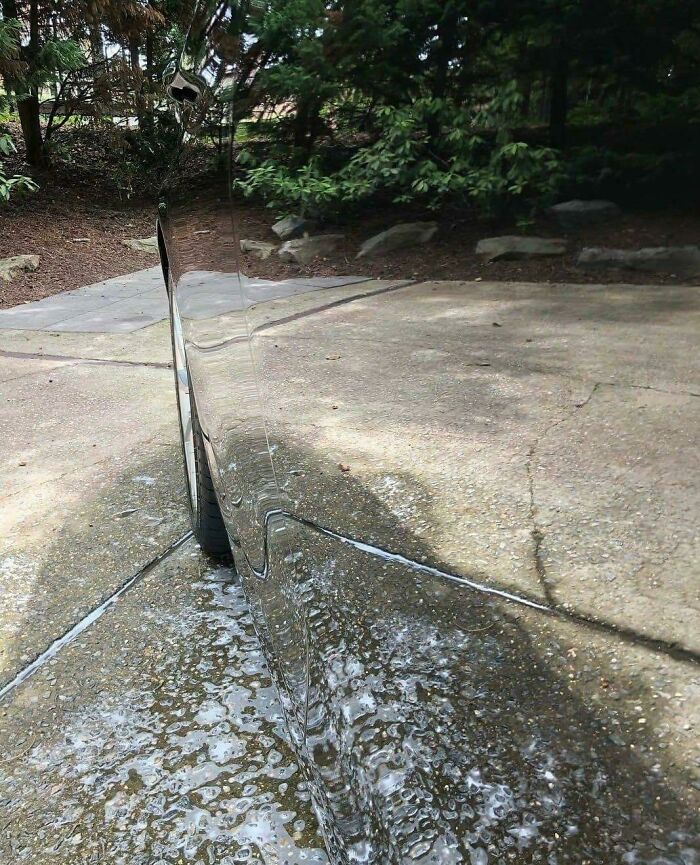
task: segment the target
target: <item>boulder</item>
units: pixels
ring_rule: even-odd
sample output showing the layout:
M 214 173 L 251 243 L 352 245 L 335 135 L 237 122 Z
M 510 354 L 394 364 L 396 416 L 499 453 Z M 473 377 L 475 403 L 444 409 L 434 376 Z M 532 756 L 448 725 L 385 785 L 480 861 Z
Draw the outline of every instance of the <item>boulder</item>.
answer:
M 268 259 L 277 248 L 275 244 L 259 241 L 243 239 L 240 242 L 241 251 L 245 253 L 250 253 L 259 259 L 264 260 Z
M 438 225 L 434 222 L 418 222 L 398 224 L 368 239 L 362 246 L 356 258 L 371 257 L 377 257 L 400 248 L 405 248 L 427 243 L 432 239 L 438 230 Z
M 476 254 L 488 261 L 527 259 L 532 258 L 557 256 L 565 254 L 567 244 L 565 240 L 557 238 L 550 238 L 511 236 L 499 236 L 480 240 L 476 247 Z
M 304 234 L 314 230 L 315 224 L 312 220 L 306 219 L 297 215 L 289 215 L 276 223 L 272 226 L 272 230 L 282 241 L 286 241 L 302 237 Z
M 693 278 L 700 277 L 700 246 L 689 245 L 680 247 L 652 247 L 633 250 L 598 247 L 583 248 L 578 258 L 577 266 L 588 269 L 619 268 L 651 273 L 664 273 Z
M 31 254 L 19 255 L 10 258 L 0 259 L 0 279 L 8 283 L 22 272 L 34 272 L 39 268 L 40 260 L 40 256 Z
M 146 238 L 128 239 L 123 241 L 123 244 L 127 247 L 133 250 L 146 253 L 158 254 L 158 245 L 157 236 Z
M 317 256 L 331 254 L 344 238 L 342 234 L 328 234 L 330 235 L 308 236 L 288 241 L 280 247 L 278 254 L 282 260 L 303 265 L 308 263 Z
M 575 199 L 554 205 L 548 209 L 548 213 L 562 228 L 572 229 L 608 221 L 620 216 L 622 212 L 618 205 L 613 202 L 605 200 L 583 200 Z

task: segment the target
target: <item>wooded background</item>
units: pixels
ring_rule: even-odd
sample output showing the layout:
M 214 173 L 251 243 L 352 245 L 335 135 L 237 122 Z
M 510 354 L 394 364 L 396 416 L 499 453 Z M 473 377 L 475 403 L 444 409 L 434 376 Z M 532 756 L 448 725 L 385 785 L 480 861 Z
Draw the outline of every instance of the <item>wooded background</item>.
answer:
M 211 99 L 200 142 L 204 156 L 215 165 L 227 134 L 231 104 L 239 191 L 276 208 L 327 213 L 381 199 L 433 209 L 457 205 L 491 217 L 514 210 L 527 214 L 565 194 L 609 197 L 648 207 L 693 202 L 700 177 L 700 4 L 693 0 L 258 0 L 205 2 L 204 17 L 218 17 L 217 43 L 232 46 L 236 80 Z M 3 0 L 0 27 L 0 160 L 0 200 L 51 180 L 50 166 L 71 161 L 81 170 L 76 153 L 92 154 L 99 143 L 102 170 L 113 173 L 115 194 L 138 195 L 143 178 L 152 178 L 176 143 L 178 132 L 165 96 L 164 82 L 174 69 L 196 4 L 189 0 Z M 15 143 L 27 165 L 18 170 L 10 155 Z

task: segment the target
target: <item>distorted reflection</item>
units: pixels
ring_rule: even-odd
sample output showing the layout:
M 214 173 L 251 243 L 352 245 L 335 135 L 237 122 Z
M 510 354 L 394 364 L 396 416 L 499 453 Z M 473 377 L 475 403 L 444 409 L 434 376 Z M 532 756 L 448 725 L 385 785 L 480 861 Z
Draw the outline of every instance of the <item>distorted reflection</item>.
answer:
M 620 580 L 610 593 L 607 575 L 637 573 L 649 558 L 666 563 L 667 525 L 691 546 L 686 524 L 662 490 L 671 454 L 691 457 L 693 442 L 679 437 L 673 417 L 697 410 L 680 391 L 664 405 L 637 405 L 639 369 L 673 369 L 653 351 L 640 363 L 640 334 L 627 324 L 653 321 L 662 301 L 649 291 L 631 301 L 560 287 L 450 281 L 431 245 L 448 227 L 407 189 L 419 177 L 393 172 L 391 144 L 407 123 L 439 153 L 424 181 L 436 196 L 460 166 L 455 152 L 478 115 L 446 92 L 437 105 L 422 98 L 430 57 L 460 86 L 459 55 L 469 43 L 468 15 L 451 16 L 449 32 L 425 25 L 425 44 L 405 82 L 421 112 L 420 123 L 399 105 L 382 104 L 389 142 L 362 121 L 369 100 L 384 98 L 367 4 L 312 5 L 313 26 L 284 26 L 274 4 L 204 3 L 190 38 L 183 67 L 208 86 L 199 102 L 180 111 L 187 136 L 169 182 L 161 223 L 171 290 L 177 298 L 192 385 L 212 476 L 234 554 L 332 860 L 339 863 L 477 865 L 496 863 L 696 865 L 698 838 L 689 740 L 672 695 L 692 694 L 697 648 L 679 638 L 674 616 L 649 615 L 665 603 Z M 334 68 L 344 63 L 343 43 L 350 38 L 366 40 L 367 76 L 354 92 L 335 88 Z M 216 166 L 201 163 L 196 146 L 213 103 L 226 118 Z M 613 386 L 629 385 L 633 395 L 605 397 L 601 383 L 611 379 L 609 359 L 597 340 L 602 329 L 614 332 Z M 665 418 L 667 451 L 655 451 L 639 431 L 653 411 Z M 647 456 L 642 473 L 635 449 L 609 451 L 621 425 Z M 578 493 L 593 476 L 600 491 L 620 490 L 618 499 L 587 501 Z M 474 161 L 465 180 L 479 182 L 481 143 L 472 142 Z M 292 98 L 291 73 L 307 74 L 303 99 Z M 595 558 L 599 591 L 581 584 Z M 294 207 L 288 195 L 292 177 L 299 195 Z M 452 121 L 455 135 L 435 137 Z

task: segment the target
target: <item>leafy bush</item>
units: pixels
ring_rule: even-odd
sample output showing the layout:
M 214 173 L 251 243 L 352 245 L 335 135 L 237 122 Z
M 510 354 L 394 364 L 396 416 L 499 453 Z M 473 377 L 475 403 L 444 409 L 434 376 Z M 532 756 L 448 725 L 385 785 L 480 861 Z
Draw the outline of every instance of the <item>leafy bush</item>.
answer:
M 471 113 L 446 100 L 432 99 L 418 100 L 409 106 L 381 106 L 375 110 L 375 121 L 380 131 L 372 142 L 356 148 L 352 157 L 336 170 L 329 167 L 333 154 L 317 155 L 301 166 L 274 156 L 258 164 L 253 149 L 243 150 L 237 159 L 243 173 L 234 186 L 247 197 L 261 197 L 268 206 L 278 211 L 290 209 L 303 213 L 330 214 L 350 204 L 360 204 L 380 195 L 390 197 L 396 204 L 416 204 L 436 210 L 447 203 L 471 203 L 481 215 L 491 217 L 518 202 L 532 206 L 533 202 L 549 203 L 556 193 L 563 175 L 557 153 L 549 148 L 532 146 L 512 139 L 505 130 L 485 135 L 478 131 L 485 126 L 493 126 L 505 111 L 512 109 L 513 88 L 504 88 L 486 109 Z M 440 129 L 437 137 L 431 130 Z
M 33 191 L 38 188 L 37 184 L 29 177 L 22 175 L 7 175 L 5 169 L 3 162 L 3 157 L 7 157 L 16 152 L 16 149 L 11 137 L 5 133 L 0 133 L 0 202 L 6 203 L 14 193 Z

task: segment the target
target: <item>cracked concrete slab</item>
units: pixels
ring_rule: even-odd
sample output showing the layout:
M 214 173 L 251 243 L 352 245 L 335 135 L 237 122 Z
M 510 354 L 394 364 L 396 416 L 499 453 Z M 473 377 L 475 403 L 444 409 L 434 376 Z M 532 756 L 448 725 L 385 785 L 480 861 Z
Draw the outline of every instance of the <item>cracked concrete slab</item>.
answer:
M 7 680 L 159 551 L 188 527 L 172 371 L 167 366 L 170 350 L 167 327 L 143 330 L 141 338 L 72 334 L 54 338 L 42 332 L 5 332 L 0 339 L 0 432 L 4 441 L 0 472 L 0 683 Z
M 620 624 L 629 625 L 646 621 L 645 630 L 663 634 L 666 640 L 700 649 L 696 634 L 688 633 L 690 611 L 697 610 L 700 581 L 700 554 L 697 517 L 700 512 L 700 450 L 697 443 L 700 426 L 700 397 L 645 389 L 598 386 L 589 400 L 550 430 L 536 446 L 533 457 L 533 483 L 536 523 L 542 536 L 541 555 L 546 580 L 556 601 L 593 615 L 613 609 Z
M 292 758 L 281 715 L 242 594 L 229 570 L 213 570 L 192 542 L 154 569 L 101 618 L 4 697 L 0 707 L 0 859 L 21 862 L 132 861 L 192 854 L 212 861 L 234 853 L 240 859 L 285 854 L 288 863 L 326 863 L 307 789 Z M 96 608 L 189 529 L 178 433 L 168 326 L 162 322 L 131 334 L 5 330 L 0 337 L 3 453 L 0 471 L 0 685 L 13 682 L 53 641 L 90 618 Z M 181 801 L 194 796 L 191 809 L 172 808 L 171 796 Z
M 410 533 L 399 552 L 409 556 L 429 545 L 436 567 L 556 605 L 616 627 L 699 651 L 697 530 L 700 433 L 698 420 L 700 295 L 691 287 L 609 287 L 436 282 L 406 287 L 311 316 L 282 321 L 255 335 L 254 347 L 277 474 L 302 516 L 392 550 L 391 537 L 376 537 L 376 502 Z
M 38 359 L 84 361 L 88 360 L 125 362 L 131 364 L 154 364 L 168 366 L 172 361 L 168 323 L 164 321 L 133 333 L 119 333 L 116 339 L 113 334 L 84 332 L 80 333 L 9 330 L 3 332 L 0 339 L 0 360 L 13 359 L 33 358 Z
M 17 863 L 72 865 L 77 862 L 286 862 L 290 865 L 324 865 L 327 861 L 306 786 L 289 745 L 282 715 L 242 593 L 229 569 L 216 569 L 190 543 L 153 571 L 102 618 L 15 692 L 12 704 L 0 706 L 0 801 L 3 815 L 0 836 L 0 860 Z
M 431 283 L 355 300 L 352 306 L 307 316 L 322 295 L 290 289 L 290 299 L 255 307 L 250 321 L 262 327 L 254 346 L 278 478 L 302 515 L 340 525 L 352 534 L 390 546 L 393 537 L 405 555 L 570 610 L 566 618 L 494 602 L 501 618 L 490 620 L 482 642 L 498 649 L 498 662 L 475 668 L 481 714 L 496 721 L 489 734 L 505 742 L 524 704 L 536 721 L 547 698 L 561 733 L 591 727 L 590 769 L 619 773 L 614 791 L 635 801 L 634 779 L 667 785 L 685 808 L 697 729 L 698 689 L 688 662 L 651 641 L 695 648 L 698 403 L 698 289 Z M 214 570 L 188 545 L 146 576 L 106 614 L 0 705 L 0 857 L 16 862 L 135 861 L 182 856 L 203 860 L 285 853 L 289 862 L 325 862 L 305 786 L 298 774 L 242 599 L 230 572 Z M 130 334 L 5 330 L 0 336 L 0 386 L 4 422 L 0 538 L 0 684 L 6 681 L 187 530 L 166 322 Z M 514 688 L 531 696 L 516 713 L 502 711 L 502 697 Z M 492 743 L 476 726 L 473 753 L 487 756 Z M 397 576 L 419 594 L 419 584 L 405 568 Z M 328 559 L 338 569 L 347 550 L 332 548 Z M 356 372 L 333 359 L 358 357 Z M 386 568 L 368 585 L 379 593 Z M 342 285 L 321 299 L 343 300 Z M 481 640 L 477 614 L 469 639 Z M 379 523 L 396 533 L 374 538 Z

